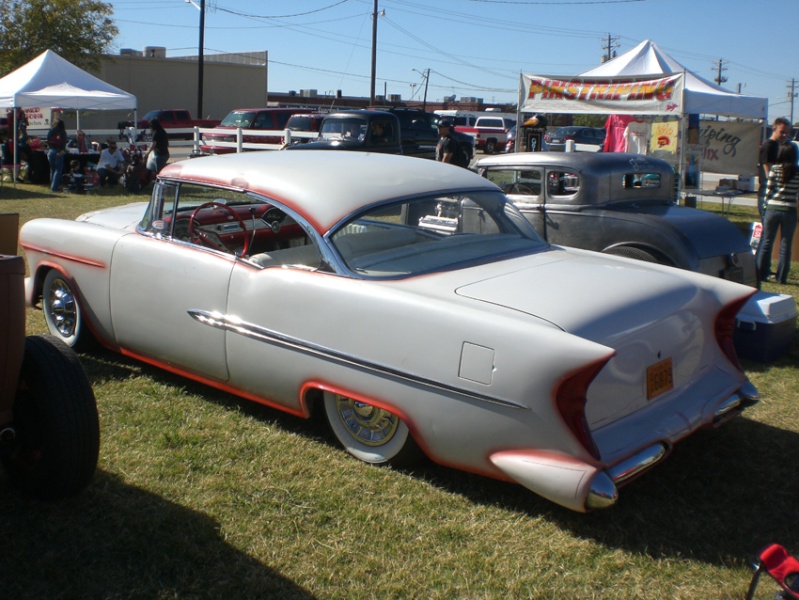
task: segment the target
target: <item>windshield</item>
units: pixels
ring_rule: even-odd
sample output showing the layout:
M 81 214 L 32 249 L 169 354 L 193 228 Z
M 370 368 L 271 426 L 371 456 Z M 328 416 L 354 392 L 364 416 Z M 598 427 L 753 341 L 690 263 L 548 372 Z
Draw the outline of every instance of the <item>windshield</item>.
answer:
M 523 217 L 501 193 L 490 191 L 425 196 L 400 202 L 369 208 L 339 228 L 331 237 L 334 247 L 350 270 L 364 276 L 375 277 L 404 277 L 428 272 L 461 268 L 479 263 L 495 261 L 525 253 L 544 249 L 546 245 Z
M 321 126 L 320 133 L 320 137 L 324 139 L 350 139 L 363 140 L 365 136 L 367 126 L 366 122 L 360 119 L 325 119 Z
M 256 113 L 255 111 L 235 111 L 230 113 L 221 121 L 220 126 L 224 126 L 240 128 L 249 128 L 251 125 Z

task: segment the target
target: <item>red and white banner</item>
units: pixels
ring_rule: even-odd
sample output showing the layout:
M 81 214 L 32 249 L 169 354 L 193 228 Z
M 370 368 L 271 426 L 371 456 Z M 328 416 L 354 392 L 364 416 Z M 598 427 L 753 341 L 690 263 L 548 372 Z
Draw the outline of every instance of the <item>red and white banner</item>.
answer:
M 531 75 L 522 75 L 520 85 L 520 104 L 522 112 L 547 113 L 611 114 L 662 115 L 681 116 L 683 99 L 684 77 L 682 73 L 660 77 L 645 76 L 603 77 L 571 77 L 565 78 Z

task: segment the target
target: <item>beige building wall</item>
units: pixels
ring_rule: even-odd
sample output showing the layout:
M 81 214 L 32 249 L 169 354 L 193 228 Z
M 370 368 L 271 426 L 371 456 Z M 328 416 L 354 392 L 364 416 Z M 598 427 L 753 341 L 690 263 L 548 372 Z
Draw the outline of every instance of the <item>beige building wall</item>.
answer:
M 188 60 L 126 55 L 104 56 L 100 71 L 92 73 L 104 81 L 136 96 L 138 118 L 142 118 L 148 111 L 156 109 L 187 108 L 194 118 L 222 119 L 230 110 L 237 108 L 266 106 L 268 101 L 267 64 L 255 65 L 227 63 L 205 60 L 203 70 L 203 115 L 197 115 L 198 99 L 198 64 L 196 60 Z M 92 113 L 81 114 L 80 123 L 83 129 L 98 129 L 115 128 L 119 121 L 133 120 L 133 111 L 97 111 Z M 75 119 L 67 114 L 66 121 L 68 129 L 74 127 Z

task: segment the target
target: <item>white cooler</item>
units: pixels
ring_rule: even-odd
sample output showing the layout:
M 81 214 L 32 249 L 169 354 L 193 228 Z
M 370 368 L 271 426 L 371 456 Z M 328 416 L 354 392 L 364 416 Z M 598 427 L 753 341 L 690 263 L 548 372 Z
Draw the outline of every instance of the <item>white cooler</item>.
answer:
M 738 357 L 764 362 L 772 362 L 786 354 L 791 349 L 797 318 L 796 303 L 791 295 L 757 292 L 744 306 L 737 315 L 734 342 Z

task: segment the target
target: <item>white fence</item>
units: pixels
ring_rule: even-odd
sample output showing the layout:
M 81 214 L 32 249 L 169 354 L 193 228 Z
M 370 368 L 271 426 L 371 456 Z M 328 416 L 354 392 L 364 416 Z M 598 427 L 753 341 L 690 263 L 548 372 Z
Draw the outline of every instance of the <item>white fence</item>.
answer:
M 201 147 L 205 145 L 221 148 L 231 148 L 238 152 L 250 150 L 278 150 L 299 140 L 315 140 L 319 134 L 315 132 L 297 132 L 289 130 L 257 130 L 240 128 L 225 130 L 195 127 L 182 129 L 168 129 L 170 149 L 185 150 L 191 157 L 203 154 Z M 102 144 L 113 138 L 121 149 L 128 149 L 132 146 L 139 148 L 150 143 L 149 131 L 145 131 L 145 137 L 137 141 L 138 137 L 142 132 L 133 128 L 109 129 L 83 130 L 90 142 Z M 258 138 L 279 137 L 284 141 L 280 143 L 252 142 L 244 142 L 245 136 Z M 29 129 L 28 136 L 36 136 L 45 142 L 47 135 L 47 129 Z M 234 138 L 234 141 L 218 141 L 214 139 L 203 140 L 203 134 L 211 134 Z M 184 136 L 191 135 L 191 139 L 174 139 L 175 135 Z M 72 130 L 68 132 L 71 140 L 76 136 L 76 131 Z

